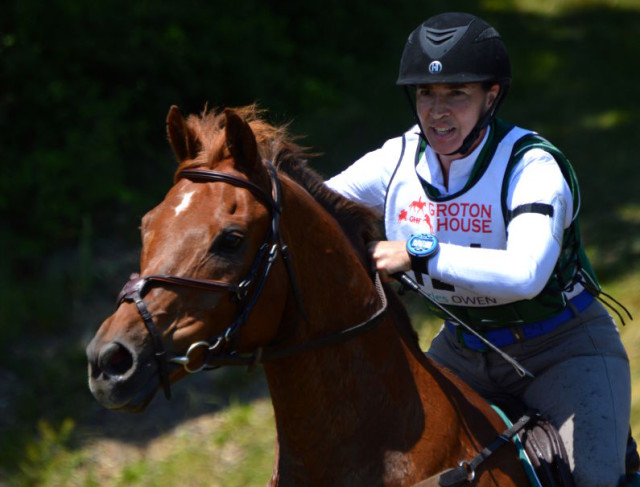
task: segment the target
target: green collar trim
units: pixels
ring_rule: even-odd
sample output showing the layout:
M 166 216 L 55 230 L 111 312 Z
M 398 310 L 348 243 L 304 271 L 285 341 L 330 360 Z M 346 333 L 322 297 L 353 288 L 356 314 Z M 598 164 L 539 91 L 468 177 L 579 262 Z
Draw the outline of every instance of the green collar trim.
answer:
M 464 187 L 459 191 L 453 194 L 443 196 L 437 188 L 419 177 L 421 184 L 430 200 L 445 201 L 455 198 L 469 190 L 482 176 L 486 170 L 496 151 L 499 144 L 505 136 L 514 126 L 507 123 L 500 119 L 496 119 L 492 122 L 488 138 L 475 162 L 468 180 Z M 422 157 L 426 149 L 427 142 L 422 137 L 416 153 L 415 163 L 416 167 Z

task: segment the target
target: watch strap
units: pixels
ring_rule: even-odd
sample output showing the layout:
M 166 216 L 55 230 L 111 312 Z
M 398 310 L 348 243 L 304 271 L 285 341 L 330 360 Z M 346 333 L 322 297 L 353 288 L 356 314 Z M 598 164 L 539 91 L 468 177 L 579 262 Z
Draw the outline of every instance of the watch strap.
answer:
M 422 277 L 423 274 L 428 274 L 428 262 L 429 258 L 428 256 L 420 257 L 410 254 L 411 268 L 414 273 L 416 282 L 421 285 L 425 284 Z

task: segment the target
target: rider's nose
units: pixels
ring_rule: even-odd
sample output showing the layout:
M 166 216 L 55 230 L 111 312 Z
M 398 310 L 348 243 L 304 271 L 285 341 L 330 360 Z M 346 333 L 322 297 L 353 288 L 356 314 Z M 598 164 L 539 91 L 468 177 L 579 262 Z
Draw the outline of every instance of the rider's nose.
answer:
M 431 109 L 431 116 L 434 118 L 440 118 L 447 115 L 449 111 L 448 105 L 444 99 L 439 96 L 435 96 L 433 102 Z

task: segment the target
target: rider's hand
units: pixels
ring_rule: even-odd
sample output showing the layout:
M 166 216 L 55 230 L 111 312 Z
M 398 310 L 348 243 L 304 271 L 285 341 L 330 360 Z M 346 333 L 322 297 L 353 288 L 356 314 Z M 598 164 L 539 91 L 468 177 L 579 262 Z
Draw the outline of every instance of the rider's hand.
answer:
M 411 266 L 410 258 L 406 248 L 406 241 L 376 241 L 369 244 L 368 249 L 373 265 L 375 270 L 380 273 L 384 279 L 398 272 L 404 272 L 410 270 Z

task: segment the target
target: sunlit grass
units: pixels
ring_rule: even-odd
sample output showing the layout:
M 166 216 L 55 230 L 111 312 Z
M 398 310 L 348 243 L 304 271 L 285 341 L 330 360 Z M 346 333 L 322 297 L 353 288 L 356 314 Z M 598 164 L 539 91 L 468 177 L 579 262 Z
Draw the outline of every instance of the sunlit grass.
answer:
M 617 214 L 622 221 L 629 224 L 635 224 L 640 223 L 640 205 L 636 204 L 629 203 L 622 206 L 617 210 Z
M 37 476 L 23 477 L 16 481 L 16 485 L 36 485 L 44 487 L 75 486 L 103 486 L 108 487 L 186 485 L 184 486 L 223 487 L 265 485 L 271 474 L 273 463 L 275 435 L 272 406 L 269 399 L 261 399 L 249 403 L 233 405 L 217 414 L 188 421 L 139 450 L 123 445 L 122 449 L 130 456 L 112 469 L 108 456 L 112 453 L 110 449 L 101 452 L 97 444 L 90 444 L 78 450 L 64 447 L 62 441 L 58 444 L 54 453 L 49 452 L 45 462 L 32 463 L 31 468 L 40 468 Z
M 640 272 L 634 272 L 623 278 L 610 283 L 605 282 L 604 287 L 606 291 L 624 304 L 635 318 L 635 321 L 629 321 L 625 315 L 626 326 L 622 326 L 618 320 L 621 337 L 626 349 L 630 360 L 632 385 L 631 426 L 633 431 L 637 434 L 640 430 L 640 327 L 638 323 L 640 320 Z
M 583 9 L 591 7 L 601 7 L 633 9 L 640 10 L 640 3 L 636 0 L 513 0 L 509 2 L 502 0 L 485 0 L 481 2 L 483 7 L 488 10 L 501 11 L 511 11 L 516 10 L 525 13 L 533 13 L 543 15 L 555 16 L 578 8 Z
M 627 110 L 610 110 L 592 115 L 583 118 L 580 123 L 581 128 L 591 130 L 596 129 L 607 130 L 615 128 L 629 122 L 633 119 L 634 114 Z

